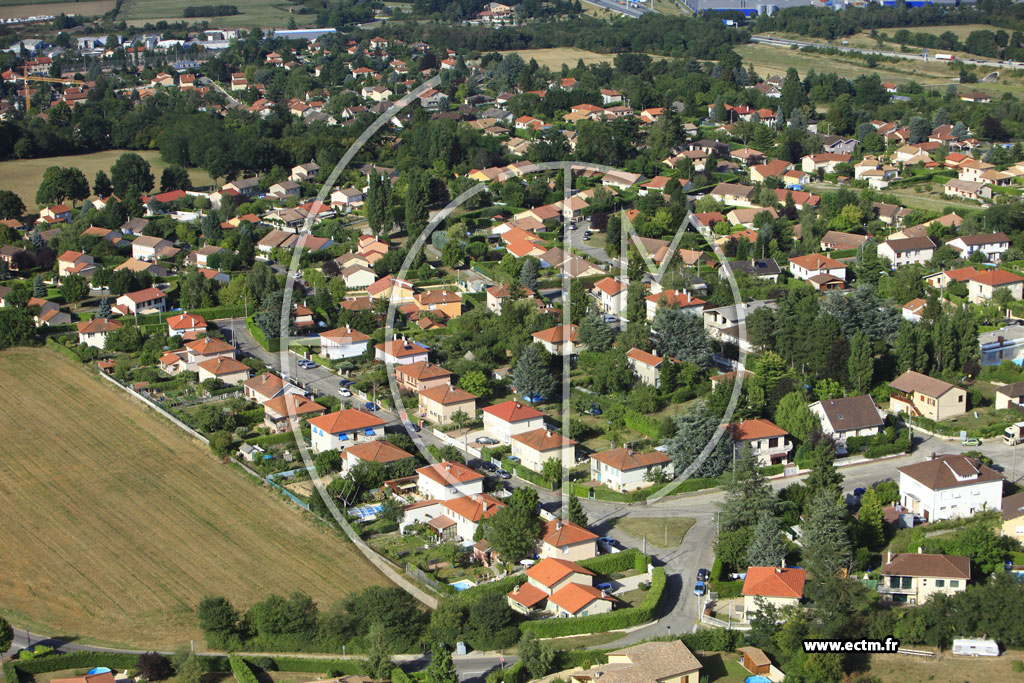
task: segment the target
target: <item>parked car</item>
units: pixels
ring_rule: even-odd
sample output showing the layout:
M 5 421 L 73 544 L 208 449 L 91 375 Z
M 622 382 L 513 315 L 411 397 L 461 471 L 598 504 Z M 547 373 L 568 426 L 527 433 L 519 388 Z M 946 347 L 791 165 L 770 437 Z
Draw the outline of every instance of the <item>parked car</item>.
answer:
M 608 592 L 612 592 L 612 585 L 610 582 L 606 582 L 597 585 L 596 588 L 600 590 Z
M 698 570 L 696 578 L 698 582 L 707 582 L 710 577 L 710 573 L 708 569 L 702 568 Z
M 405 425 L 407 429 L 417 433 L 421 431 L 421 428 L 416 424 L 407 422 Z
M 962 440 L 962 446 L 969 447 L 976 447 L 981 445 L 981 439 L 977 438 L 969 437 Z
M 501 479 L 506 480 L 511 478 L 511 474 L 506 471 L 507 470 L 502 469 L 498 469 L 497 472 L 498 475 Z
M 706 583 L 703 581 L 697 581 L 694 588 L 693 592 L 695 596 L 701 596 L 705 594 L 706 590 Z
M 342 397 L 351 397 L 353 393 L 349 390 L 345 388 L 339 388 L 338 394 Z
M 375 411 L 379 410 L 379 406 L 372 402 L 366 402 L 364 405 L 364 410 L 371 412 L 375 412 Z
M 607 323 L 614 323 L 618 321 L 617 317 L 613 315 L 606 315 L 603 320 Z
M 494 445 L 498 443 L 495 439 L 486 436 L 476 437 L 475 442 L 483 445 Z
M 485 461 L 481 461 L 480 468 L 488 472 L 497 472 L 498 468 L 493 462 Z
M 512 455 L 506 457 L 506 459 L 514 463 L 519 464 L 520 462 L 520 458 L 516 456 L 510 456 Z

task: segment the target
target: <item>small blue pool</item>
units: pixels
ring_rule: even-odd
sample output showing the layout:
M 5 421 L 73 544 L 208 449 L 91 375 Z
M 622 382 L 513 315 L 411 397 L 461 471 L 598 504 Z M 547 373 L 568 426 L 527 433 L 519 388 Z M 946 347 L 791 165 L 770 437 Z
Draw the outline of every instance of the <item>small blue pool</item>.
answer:
M 770 678 L 760 675 L 753 675 L 755 676 L 750 676 L 745 679 L 745 683 L 772 683 Z
M 113 671 L 107 667 L 97 667 L 87 671 L 87 675 L 101 674 L 106 673 L 110 673 Z
M 463 579 L 456 582 L 449 584 L 456 588 L 457 591 L 462 591 L 476 586 L 475 582 L 467 579 Z
M 349 514 L 356 516 L 361 521 L 371 521 L 376 519 L 383 510 L 384 506 L 381 504 L 369 504 L 357 507 L 348 509 Z

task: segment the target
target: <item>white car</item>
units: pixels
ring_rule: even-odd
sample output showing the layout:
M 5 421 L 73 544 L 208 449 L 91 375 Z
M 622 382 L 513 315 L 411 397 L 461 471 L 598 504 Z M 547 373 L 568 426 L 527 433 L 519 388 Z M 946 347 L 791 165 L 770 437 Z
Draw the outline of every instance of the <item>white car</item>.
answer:
M 351 397 L 353 393 L 349 390 L 344 388 L 340 388 L 342 389 L 339 389 L 339 395 L 342 397 Z

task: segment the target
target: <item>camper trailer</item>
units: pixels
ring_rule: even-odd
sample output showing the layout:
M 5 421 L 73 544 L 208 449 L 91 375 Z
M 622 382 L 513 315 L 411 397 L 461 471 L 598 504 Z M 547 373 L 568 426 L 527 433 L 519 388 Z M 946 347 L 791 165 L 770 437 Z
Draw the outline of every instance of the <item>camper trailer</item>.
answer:
M 993 657 L 1000 656 L 999 647 L 996 641 L 988 639 L 970 638 L 957 638 L 953 640 L 953 654 L 957 655 L 972 656 L 976 657 L 981 656 Z

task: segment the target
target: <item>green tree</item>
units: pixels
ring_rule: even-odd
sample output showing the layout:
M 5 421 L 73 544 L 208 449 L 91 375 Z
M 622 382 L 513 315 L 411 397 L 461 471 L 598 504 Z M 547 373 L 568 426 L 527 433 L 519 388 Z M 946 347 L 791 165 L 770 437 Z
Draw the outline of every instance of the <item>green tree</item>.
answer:
M 762 513 L 746 551 L 747 562 L 750 566 L 765 567 L 779 567 L 786 551 L 782 538 L 781 529 L 775 516 L 766 511 Z
M 4 618 L 0 617 L 0 664 L 3 664 L 3 656 L 10 647 L 13 641 L 14 634 L 12 626 Z
M 560 459 L 556 457 L 551 457 L 543 462 L 540 475 L 549 481 L 557 483 L 561 481 L 562 477 L 562 467 Z
M 485 536 L 492 546 L 500 555 L 502 562 L 510 567 L 525 558 L 531 557 L 540 533 L 541 523 L 535 510 L 527 510 L 522 506 L 511 504 L 499 511 L 487 520 Z
M 452 598 L 440 602 L 437 607 L 431 614 L 429 630 L 431 638 L 434 642 L 452 647 L 462 638 L 465 622 L 467 617 L 466 612 L 462 605 Z
M 33 279 L 32 296 L 38 298 L 46 298 L 48 291 L 46 286 L 40 274 L 36 274 Z
M 846 521 L 847 511 L 845 506 L 837 495 L 829 491 L 821 491 L 811 499 L 802 532 L 801 541 L 803 548 L 803 563 L 810 575 L 818 582 L 823 582 L 838 575 L 842 569 L 850 569 L 852 556 L 851 546 Z
M 19 219 L 25 214 L 25 206 L 20 197 L 10 190 L 0 190 L 0 219 Z
M 719 425 L 719 418 L 711 412 L 706 403 L 702 401 L 695 404 L 686 412 L 675 416 L 675 435 L 667 441 L 667 454 L 673 460 L 676 474 L 681 474 L 691 466 L 710 442 Z M 726 433 L 701 464 L 696 466 L 690 476 L 701 477 L 715 477 L 725 471 L 731 461 L 732 444 Z
M 570 282 L 568 302 L 569 306 L 569 317 L 572 323 L 578 325 L 589 313 L 592 308 L 592 300 L 585 287 L 580 280 L 573 278 Z
M 430 664 L 426 670 L 426 681 L 429 683 L 459 683 L 459 677 L 454 664 L 451 653 L 445 646 L 439 643 L 435 643 L 432 647 L 431 658 Z
M 654 318 L 652 329 L 657 338 L 657 346 L 661 355 L 692 363 L 702 368 L 710 367 L 712 360 L 712 344 L 701 317 L 681 309 L 664 306 L 659 306 Z
M 539 679 L 550 673 L 554 660 L 554 653 L 550 646 L 540 642 L 535 634 L 531 631 L 526 631 L 519 642 L 518 653 L 520 660 L 529 673 L 532 679 Z
M 531 256 L 527 256 L 520 260 L 519 283 L 525 288 L 536 291 L 537 283 L 539 272 L 539 260 Z
M 870 390 L 874 368 L 874 361 L 872 345 L 866 333 L 861 330 L 854 334 L 850 342 L 851 352 L 848 361 L 848 374 L 850 386 L 860 395 Z
M 785 116 L 792 119 L 793 115 L 793 111 L 804 105 L 807 101 L 797 70 L 791 66 L 787 71 L 781 90 L 780 103 L 780 108 Z
M 610 325 L 606 323 L 602 315 L 596 311 L 592 311 L 583 318 L 580 324 L 579 331 L 580 342 L 585 345 L 588 351 L 603 352 L 611 348 L 615 335 Z
M 568 507 L 568 515 L 569 521 L 580 526 L 585 528 L 588 522 L 588 516 L 582 504 L 574 494 L 569 496 Z
M 861 505 L 858 516 L 858 525 L 860 532 L 861 542 L 871 550 L 878 550 L 885 544 L 884 523 L 884 513 L 882 504 L 877 493 L 873 487 L 869 487 L 861 497 Z
M 491 382 L 482 371 L 477 370 L 473 370 L 464 374 L 459 378 L 458 385 L 463 390 L 473 394 L 479 398 L 486 397 L 491 393 L 492 389 Z
M 61 294 L 67 303 L 76 304 L 83 300 L 89 294 L 89 288 L 88 281 L 80 275 L 76 274 L 66 276 L 60 287 Z
M 105 198 L 110 196 L 113 192 L 113 186 L 107 173 L 101 169 L 96 174 L 93 185 L 93 193 L 99 197 Z
M 111 307 L 108 296 L 103 296 L 100 301 L 98 306 L 97 313 L 97 317 L 104 318 L 109 318 L 111 314 Z
M 755 525 L 764 513 L 775 513 L 776 500 L 770 483 L 762 472 L 757 457 L 749 446 L 741 448 L 733 464 L 733 470 L 723 487 L 726 491 L 726 498 L 719 506 L 719 523 L 721 531 L 728 532 Z
M 646 319 L 646 302 L 647 290 L 642 281 L 631 281 L 627 288 L 627 295 L 626 318 L 629 323 L 634 323 L 642 321 Z
M 177 681 L 184 683 L 201 683 L 202 679 L 205 674 L 205 670 L 201 662 L 197 656 L 186 648 L 181 648 L 171 657 L 171 664 L 175 671 Z
M 519 396 L 524 398 L 538 396 L 549 400 L 554 394 L 557 388 L 557 381 L 555 375 L 550 372 L 551 363 L 550 356 L 539 343 L 535 342 L 526 347 L 522 352 L 511 372 L 511 381 Z
M 816 431 L 809 441 L 801 445 L 795 458 L 811 470 L 805 482 L 812 498 L 821 493 L 827 493 L 839 497 L 843 476 L 834 466 L 835 450 L 835 443 L 829 438 Z
M 807 399 L 802 391 L 793 391 L 786 395 L 779 401 L 774 420 L 776 424 L 800 441 L 806 441 L 814 431 L 820 429 L 820 422 L 809 409 Z
M 168 192 L 178 190 L 192 190 L 192 185 L 188 171 L 183 167 L 179 165 L 172 165 L 165 168 L 161 174 L 160 187 L 161 192 Z
M 120 156 L 111 169 L 111 180 L 113 187 L 113 193 L 125 201 L 129 196 L 137 196 L 141 194 L 150 192 L 154 186 L 154 178 L 149 163 L 138 154 L 131 152 L 126 152 Z
M 379 624 L 373 624 L 370 628 L 368 635 L 369 649 L 365 665 L 367 673 L 373 678 L 382 679 L 386 678 L 392 667 L 390 658 L 392 650 L 384 627 Z

